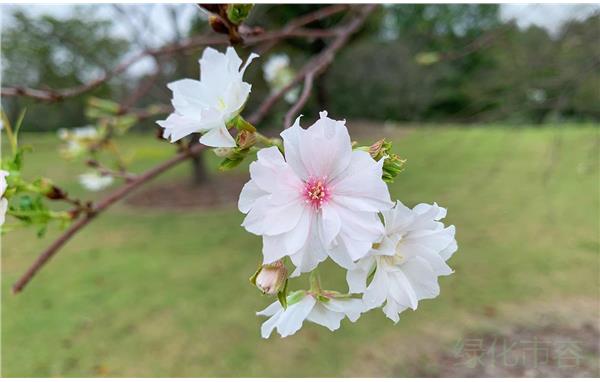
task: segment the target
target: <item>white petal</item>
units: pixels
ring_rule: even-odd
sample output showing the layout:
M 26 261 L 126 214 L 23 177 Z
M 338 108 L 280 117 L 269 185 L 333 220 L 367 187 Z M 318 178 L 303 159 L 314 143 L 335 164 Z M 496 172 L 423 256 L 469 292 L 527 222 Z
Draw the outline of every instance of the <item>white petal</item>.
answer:
M 286 162 L 292 167 L 294 171 L 301 179 L 306 180 L 310 177 L 303 162 L 300 154 L 301 136 L 304 132 L 299 123 L 301 117 L 298 117 L 295 121 L 293 125 L 285 130 L 280 134 L 283 139 Z
M 384 307 L 383 306 L 383 311 L 387 317 L 393 321 L 396 324 L 399 320 L 399 313 L 400 313 L 407 308 L 401 307 L 392 299 L 388 299 L 388 300 Z
M 282 314 L 277 326 L 278 333 L 283 337 L 292 335 L 298 331 L 302 326 L 303 321 L 307 318 L 317 301 L 311 296 L 306 296 L 299 302 L 289 306 Z
M 347 272 L 346 276 L 346 280 L 348 284 L 350 293 L 362 293 L 365 291 L 367 278 L 371 271 L 375 260 L 370 256 L 360 260 L 355 267 Z
M 321 240 L 317 222 L 317 215 L 312 213 L 311 218 L 309 234 L 305 244 L 299 251 L 289 256 L 294 264 L 297 268 L 292 274 L 292 278 L 298 275 L 298 274 L 312 271 L 318 264 L 326 259 L 328 255 L 328 251 L 323 245 Z
M 163 137 L 170 140 L 171 142 L 175 142 L 184 137 L 196 132 L 200 132 L 204 125 L 199 120 L 187 118 L 174 113 L 169 115 L 166 120 L 161 120 L 157 121 L 157 124 L 165 129 Z
M 323 304 L 327 309 L 336 312 L 340 312 L 346 315 L 351 322 L 357 321 L 360 316 L 365 309 L 363 302 L 359 299 L 355 298 L 333 298 Z
M 243 213 L 247 213 L 252 207 L 257 199 L 267 194 L 262 190 L 250 179 L 244 186 L 240 194 L 238 202 L 238 206 L 239 210 Z
M 284 310 L 279 302 L 280 301 L 275 301 L 275 302 L 271 304 L 266 308 L 263 310 L 256 313 L 256 315 L 261 316 L 272 316 L 276 314 L 278 312 Z
M 414 310 L 418 308 L 418 298 L 413 286 L 405 274 L 400 270 L 388 272 L 388 301 L 391 296 L 400 306 L 409 307 Z
M 378 267 L 375 272 L 373 279 L 367 288 L 363 295 L 363 300 L 366 307 L 371 308 L 377 307 L 381 305 L 387 299 L 388 289 L 387 285 L 389 281 L 388 282 L 387 272 L 383 269 L 381 269 L 381 265 L 378 263 Z
M 305 246 L 310 228 L 311 220 L 309 211 L 304 210 L 297 225 L 289 231 L 285 233 L 273 236 L 265 235 L 263 237 L 263 246 L 264 264 L 271 263 L 287 255 L 291 255 L 297 252 Z
M 280 320 L 284 310 L 280 310 L 274 315 L 266 321 L 261 325 L 261 336 L 266 339 L 270 336 L 274 328 L 276 327 Z
M 413 221 L 415 213 L 398 200 L 394 208 L 386 211 L 382 211 L 382 216 L 383 214 L 386 230 L 389 233 L 396 233 L 400 232 L 404 233 L 409 225 Z
M 326 327 L 332 331 L 339 329 L 341 320 L 344 318 L 344 313 L 336 312 L 330 310 L 325 307 L 322 303 L 318 302 L 307 317 L 308 320 L 315 323 Z
M 341 223 L 340 218 L 338 214 L 334 205 L 328 205 L 323 205 L 320 211 L 321 211 L 320 218 L 317 220 L 321 231 L 321 237 L 326 248 L 330 248 L 335 237 L 339 234 L 341 227 Z
M 336 121 L 326 117 L 326 112 L 315 123 L 300 135 L 301 139 L 300 154 L 310 176 L 334 178 L 343 171 L 347 169 L 351 159 L 352 150 L 350 137 L 344 121 Z
M 382 173 L 382 165 L 383 161 L 375 162 L 368 153 L 361 151 L 353 151 L 351 157 L 350 163 L 346 170 L 341 174 L 331 183 L 332 194 L 332 200 L 349 208 L 355 210 L 377 212 L 389 209 L 393 207 L 390 197 L 388 188 L 385 182 L 381 179 Z
M 201 136 L 200 141 L 204 145 L 212 147 L 236 147 L 235 141 L 227 129 L 224 123 L 220 127 L 211 129 L 207 132 Z
M 429 264 L 424 260 L 420 258 L 416 258 L 410 259 L 402 265 L 403 272 L 409 280 L 415 292 L 418 299 L 428 299 L 437 297 L 440 291 L 437 277 Z

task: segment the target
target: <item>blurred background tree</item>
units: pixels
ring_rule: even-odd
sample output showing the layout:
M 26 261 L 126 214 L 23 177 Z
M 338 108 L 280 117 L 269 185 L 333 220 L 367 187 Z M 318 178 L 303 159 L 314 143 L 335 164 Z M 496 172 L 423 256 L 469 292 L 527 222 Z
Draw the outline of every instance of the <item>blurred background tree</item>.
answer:
M 354 37 L 325 76 L 318 79 L 308 107 L 311 112 L 327 108 L 335 115 L 377 120 L 448 122 L 489 122 L 540 123 L 559 120 L 599 120 L 600 50 L 599 43 L 600 15 L 596 12 L 583 19 L 568 21 L 553 36 L 545 29 L 535 26 L 520 29 L 514 22 L 501 19 L 498 5 L 476 5 L 395 4 L 382 6 L 371 17 L 366 28 Z M 103 17 L 87 8 L 77 8 L 69 17 L 57 18 L 46 15 L 31 16 L 18 7 L 5 19 L 2 36 L 3 85 L 25 85 L 37 88 L 62 88 L 84 83 L 113 67 L 128 54 L 149 46 L 153 27 L 152 23 L 138 24 L 129 19 L 133 9 L 114 7 L 117 17 Z M 92 95 L 120 99 L 155 73 L 160 78 L 145 96 L 138 100 L 139 105 L 168 101 L 169 93 L 164 86 L 171 78 L 198 77 L 197 54 L 178 54 L 152 63 L 153 70 L 127 72 L 93 91 Z M 64 102 L 59 109 L 39 102 L 4 97 L 2 106 L 13 116 L 20 108 L 36 103 L 28 109 L 29 129 L 48 130 L 86 124 L 83 112 L 86 95 Z M 322 7 L 317 5 L 278 6 L 265 4 L 256 6 L 247 24 L 271 29 L 281 27 L 290 19 Z M 265 62 L 270 53 L 286 52 L 293 66 L 297 68 L 327 45 L 322 37 L 309 40 L 297 38 L 285 41 L 266 54 L 260 62 Z M 181 7 L 171 6 L 167 11 L 172 41 L 208 32 L 206 14 L 196 10 L 187 24 L 179 25 Z M 252 65 L 247 73 L 254 94 L 247 108 L 253 109 L 269 91 L 259 65 Z M 342 13 L 309 26 L 315 28 L 328 28 L 342 20 Z M 280 105 L 268 122 L 278 124 L 287 107 Z M 134 26 L 128 34 L 115 35 L 114 28 L 129 23 Z M 135 7 L 136 17 L 152 11 L 149 7 Z M 139 128 L 153 128 L 153 121 L 148 121 Z
M 114 67 L 130 49 L 130 42 L 123 38 L 115 37 L 112 32 L 113 24 L 112 20 L 95 18 L 94 13 L 78 7 L 73 16 L 66 19 L 58 19 L 50 15 L 32 16 L 20 10 L 13 13 L 9 23 L 4 22 L 1 38 L 2 72 L 2 86 L 20 85 L 38 88 L 65 88 L 83 84 L 96 78 L 105 71 Z M 28 128 L 42 131 L 55 130 L 62 127 L 78 126 L 87 124 L 84 114 L 84 107 L 87 97 L 81 96 L 66 100 L 58 107 L 18 97 L 3 97 L 2 105 L 13 121 L 21 109 L 28 108 Z M 116 79 L 110 83 L 105 84 L 94 90 L 94 95 L 106 98 L 118 97 L 123 79 Z

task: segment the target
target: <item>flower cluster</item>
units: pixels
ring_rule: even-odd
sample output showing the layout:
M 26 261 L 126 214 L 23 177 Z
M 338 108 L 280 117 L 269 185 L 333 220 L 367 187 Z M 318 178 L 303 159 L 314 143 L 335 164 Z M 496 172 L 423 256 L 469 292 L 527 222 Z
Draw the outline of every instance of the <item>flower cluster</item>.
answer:
M 200 60 L 201 80 L 181 80 L 170 84 L 175 112 L 158 124 L 164 128 L 164 137 L 175 141 L 193 133 L 202 133 L 200 143 L 217 148 L 214 153 L 226 159 L 221 168 L 228 169 L 238 164 L 251 152 L 256 153 L 256 160 L 249 165 L 250 178 L 241 191 L 238 204 L 239 210 L 246 215 L 242 225 L 248 232 L 262 237 L 263 264 L 249 280 L 264 294 L 277 296 L 277 300 L 257 315 L 270 317 L 262 326 L 262 336 L 268 338 L 274 329 L 283 337 L 295 334 L 307 320 L 336 331 L 345 317 L 354 323 L 364 312 L 381 307 L 386 316 L 395 322 L 399 321 L 399 314 L 407 308 L 416 309 L 420 300 L 436 297 L 439 293 L 438 277 L 452 273 L 446 262 L 457 249 L 454 226 L 445 227 L 441 220 L 446 216 L 446 210 L 436 205 L 420 204 L 411 209 L 399 202 L 393 203 L 387 185 L 403 170 L 404 160 L 391 152 L 391 142 L 382 139 L 370 146 L 354 147 L 344 120 L 332 120 L 324 110 L 318 120 L 306 129 L 301 127 L 299 118 L 281 133 L 282 140 L 263 137 L 240 114 L 250 92 L 251 85 L 242 80 L 245 69 L 256 55 L 251 55 L 244 66 L 234 50 L 229 47 L 224 55 L 208 47 Z M 318 265 L 329 259 L 345 270 L 349 291 L 345 293 L 323 289 L 317 271 Z M 266 79 L 272 83 L 289 66 L 289 59 L 275 55 L 264 67 Z M 290 279 L 310 272 L 310 289 L 288 292 L 287 260 L 295 267 Z M 228 129 L 237 128 L 238 134 L 234 140 Z M 255 148 L 259 143 L 267 147 Z
M 285 157 L 275 146 L 258 151 L 257 160 L 250 165 L 251 180 L 244 186 L 239 199 L 239 210 L 247 215 L 242 224 L 247 231 L 263 237 L 263 262 L 268 264 L 288 257 L 295 267 L 292 277 L 315 270 L 319 264 L 329 258 L 347 271 L 349 295 L 329 294 L 318 286 L 302 292 L 304 296 L 298 301 L 287 300 L 287 310 L 279 300 L 258 314 L 272 317 L 263 324 L 262 335 L 267 338 L 275 327 L 283 338 L 298 331 L 305 319 L 335 330 L 345 316 L 354 321 L 364 312 L 383 305 L 383 311 L 393 322 L 398 322 L 398 314 L 407 308 L 416 309 L 418 300 L 435 297 L 440 293 L 436 277 L 452 273 L 445 261 L 457 250 L 453 226 L 445 228 L 439 220 L 445 216 L 445 210 L 435 205 L 418 204 L 412 211 L 400 202 L 392 203 L 386 183 L 382 179 L 385 156 L 376 161 L 367 151 L 353 149 L 345 123 L 328 118 L 326 112 L 322 112 L 319 119 L 307 129 L 302 128 L 298 120 L 282 133 Z

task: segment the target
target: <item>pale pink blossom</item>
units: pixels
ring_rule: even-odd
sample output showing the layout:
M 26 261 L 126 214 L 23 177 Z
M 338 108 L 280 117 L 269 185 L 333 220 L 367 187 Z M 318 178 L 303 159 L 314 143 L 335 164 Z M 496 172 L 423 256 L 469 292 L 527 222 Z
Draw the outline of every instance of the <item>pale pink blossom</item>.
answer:
M 263 237 L 263 255 L 265 264 L 273 262 L 289 255 L 296 268 L 292 276 L 310 271 L 329 256 L 342 267 L 351 269 L 355 261 L 365 256 L 371 248 L 373 242 L 378 241 L 383 233 L 383 227 L 377 212 L 393 207 L 387 186 L 381 178 L 383 160 L 376 162 L 364 151 L 353 151 L 345 122 L 328 118 L 326 112 L 321 112 L 320 119 L 307 129 L 300 128 L 299 118 L 292 127 L 282 132 L 285 152 L 285 158 L 275 146 L 258 151 L 257 160 L 250 165 L 251 180 L 244 186 L 239 199 L 239 209 L 247 215 L 242 225 L 250 232 Z

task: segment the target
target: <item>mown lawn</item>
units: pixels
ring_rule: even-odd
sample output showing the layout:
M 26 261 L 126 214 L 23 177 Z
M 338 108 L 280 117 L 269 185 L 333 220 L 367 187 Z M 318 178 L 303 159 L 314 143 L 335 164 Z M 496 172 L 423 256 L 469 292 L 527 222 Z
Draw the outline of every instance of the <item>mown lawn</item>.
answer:
M 508 305 L 524 310 L 541 302 L 557 307 L 582 298 L 599 307 L 599 172 L 600 136 L 597 126 L 557 126 L 541 128 L 468 127 L 428 127 L 384 132 L 391 137 L 397 136 L 397 151 L 408 159 L 406 170 L 391 187 L 392 196 L 411 206 L 419 202 L 436 202 L 448 208 L 447 223 L 456 225 L 459 250 L 450 262 L 456 273 L 441 280 L 441 297 L 421 304 L 416 312 L 405 312 L 396 326 L 379 311 L 369 312 L 355 324 L 345 321 L 336 333 L 308 323 L 293 338 L 261 340 L 258 329 L 262 320 L 253 314 L 271 302 L 247 284 L 260 256 L 261 239 L 246 233 L 240 226 L 243 217 L 233 205 L 207 210 L 172 211 L 119 205 L 101 217 L 66 246 L 18 297 L 10 294 L 10 285 L 58 232 L 52 228 L 44 239 L 37 239 L 33 231 L 21 230 L 4 236 L 2 246 L 2 371 L 4 376 L 329 376 L 368 375 L 406 376 L 414 369 L 405 362 L 412 346 L 427 341 L 433 345 L 458 338 L 465 329 L 475 327 L 493 308 Z M 57 159 L 55 136 L 25 135 L 24 141 L 34 144 L 37 150 L 26 158 L 28 174 L 43 174 L 60 182 L 77 195 L 86 195 L 70 175 L 84 167 Z M 151 139 L 133 136 L 122 142 L 126 152 L 135 152 L 134 171 L 169 156 L 173 147 Z M 186 164 L 161 177 L 157 182 L 167 182 L 186 176 Z M 326 268 L 333 287 L 343 285 L 343 274 L 334 267 Z M 303 279 L 291 284 L 304 288 Z

